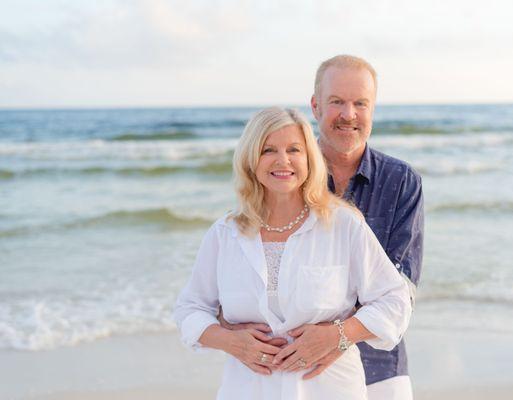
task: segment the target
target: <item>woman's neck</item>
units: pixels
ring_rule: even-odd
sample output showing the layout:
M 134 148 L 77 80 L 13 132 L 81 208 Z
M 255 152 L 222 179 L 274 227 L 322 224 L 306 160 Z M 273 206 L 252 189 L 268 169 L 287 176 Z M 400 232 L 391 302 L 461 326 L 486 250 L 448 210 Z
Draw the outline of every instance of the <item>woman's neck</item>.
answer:
M 297 192 L 295 193 L 280 194 L 272 193 L 266 193 L 264 200 L 265 205 L 269 213 L 267 220 L 265 222 L 274 227 L 286 225 L 295 219 L 300 213 L 304 206 L 304 201 L 301 193 Z

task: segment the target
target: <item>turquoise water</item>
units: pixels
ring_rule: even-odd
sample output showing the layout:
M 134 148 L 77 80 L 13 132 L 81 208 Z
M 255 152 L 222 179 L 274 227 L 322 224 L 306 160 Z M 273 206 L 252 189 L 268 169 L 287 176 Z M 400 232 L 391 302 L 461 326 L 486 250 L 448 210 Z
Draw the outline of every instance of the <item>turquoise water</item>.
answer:
M 177 109 L 0 111 L 0 348 L 35 351 L 73 345 L 110 336 L 174 330 L 170 312 L 175 298 L 186 280 L 202 236 L 209 224 L 234 206 L 230 164 L 232 152 L 246 120 L 257 108 L 183 108 Z M 452 105 L 448 106 L 380 106 L 376 111 L 371 146 L 411 163 L 423 176 L 426 208 L 425 264 L 413 323 L 420 329 L 441 329 L 449 327 L 513 332 L 513 246 L 510 238 L 513 227 L 513 105 Z

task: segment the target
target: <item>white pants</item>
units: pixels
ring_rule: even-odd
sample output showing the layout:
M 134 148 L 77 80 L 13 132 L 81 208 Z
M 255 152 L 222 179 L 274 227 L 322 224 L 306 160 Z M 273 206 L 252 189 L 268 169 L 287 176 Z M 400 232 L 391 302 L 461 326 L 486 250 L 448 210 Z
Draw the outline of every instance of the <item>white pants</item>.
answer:
M 409 376 L 397 376 L 367 386 L 368 400 L 412 400 L 413 398 L 411 382 Z

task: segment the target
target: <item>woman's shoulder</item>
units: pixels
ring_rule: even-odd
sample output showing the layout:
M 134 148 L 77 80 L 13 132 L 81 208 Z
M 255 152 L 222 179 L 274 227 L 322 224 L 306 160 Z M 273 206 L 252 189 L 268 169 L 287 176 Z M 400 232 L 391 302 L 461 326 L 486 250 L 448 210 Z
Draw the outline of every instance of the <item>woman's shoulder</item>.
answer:
M 355 206 L 345 201 L 335 207 L 333 211 L 332 217 L 333 221 L 337 224 L 341 223 L 345 225 L 349 224 L 351 225 L 360 226 L 365 220 L 364 216 L 359 209 Z
M 234 219 L 234 215 L 233 211 L 228 211 L 223 215 L 216 220 L 212 225 L 210 229 L 219 232 L 231 233 L 235 236 L 238 232 L 238 227 L 236 222 Z

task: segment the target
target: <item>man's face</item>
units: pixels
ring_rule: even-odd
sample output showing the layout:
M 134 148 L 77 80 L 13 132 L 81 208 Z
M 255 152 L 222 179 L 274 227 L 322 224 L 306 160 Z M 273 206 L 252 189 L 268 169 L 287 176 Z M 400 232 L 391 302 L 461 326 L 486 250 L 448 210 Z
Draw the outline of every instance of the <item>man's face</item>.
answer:
M 321 81 L 320 90 L 317 95 L 312 96 L 311 104 L 313 113 L 318 122 L 321 136 L 320 143 L 323 150 L 332 151 L 336 153 L 350 154 L 363 149 L 372 129 L 372 120 L 375 102 L 375 86 L 371 73 L 364 68 L 341 68 L 331 66 L 325 72 Z

